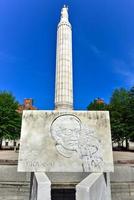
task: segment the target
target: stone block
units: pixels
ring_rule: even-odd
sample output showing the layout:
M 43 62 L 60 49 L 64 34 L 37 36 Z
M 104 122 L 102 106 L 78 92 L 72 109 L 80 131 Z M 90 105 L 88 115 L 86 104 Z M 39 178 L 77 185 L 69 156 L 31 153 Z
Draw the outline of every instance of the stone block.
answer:
M 109 116 L 109 112 L 105 111 L 24 111 L 23 114 L 21 135 L 20 146 L 19 159 L 19 163 L 18 170 L 24 172 L 38 171 L 51 172 L 108 172 L 113 171 L 113 161 L 111 139 L 110 125 Z

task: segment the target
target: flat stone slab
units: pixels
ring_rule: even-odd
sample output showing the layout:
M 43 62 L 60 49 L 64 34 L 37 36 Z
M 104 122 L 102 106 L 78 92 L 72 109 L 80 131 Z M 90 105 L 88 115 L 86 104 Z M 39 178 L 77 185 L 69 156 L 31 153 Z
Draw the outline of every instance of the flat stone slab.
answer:
M 109 115 L 109 111 L 39 111 L 35 110 L 33 111 L 23 111 L 22 124 L 20 144 L 19 161 L 18 166 L 18 171 L 25 172 L 35 172 L 39 171 L 46 172 L 113 172 L 113 160 L 111 138 L 110 124 Z

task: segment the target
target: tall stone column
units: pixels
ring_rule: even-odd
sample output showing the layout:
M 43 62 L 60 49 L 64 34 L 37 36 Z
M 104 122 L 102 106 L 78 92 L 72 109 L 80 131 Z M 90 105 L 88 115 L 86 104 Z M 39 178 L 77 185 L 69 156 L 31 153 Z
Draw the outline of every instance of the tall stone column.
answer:
M 68 19 L 68 8 L 65 6 L 64 6 L 61 11 L 61 16 L 60 21 L 58 25 L 57 32 L 57 40 L 56 59 L 56 71 L 55 90 L 55 109 L 58 110 L 64 109 L 65 110 L 72 110 L 73 108 L 73 84 L 72 65 L 72 29 Z

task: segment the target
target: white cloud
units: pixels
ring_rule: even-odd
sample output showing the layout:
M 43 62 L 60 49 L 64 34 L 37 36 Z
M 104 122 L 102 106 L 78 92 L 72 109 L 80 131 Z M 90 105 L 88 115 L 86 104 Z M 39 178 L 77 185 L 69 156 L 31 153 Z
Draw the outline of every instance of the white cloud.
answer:
M 105 52 L 101 50 L 96 46 L 94 44 L 90 44 L 89 46 L 91 51 L 98 57 L 102 59 L 107 59 L 105 60 L 109 61 L 107 62 L 112 64 L 112 67 L 114 71 L 114 73 L 119 74 L 120 76 L 127 85 L 127 86 L 131 87 L 134 86 L 134 51 L 129 52 L 127 57 L 128 57 L 127 61 L 126 61 L 119 59 L 113 59 L 110 55 Z
M 134 64 L 133 60 L 130 59 L 128 62 L 124 62 L 126 61 L 115 59 L 117 60 L 113 60 L 113 64 L 115 73 L 119 74 L 121 77 L 122 75 L 122 77 L 128 86 L 130 86 L 130 87 L 134 85 Z
M 94 45 L 90 45 L 90 49 L 95 55 L 99 57 L 103 57 L 104 56 L 104 52 L 99 49 L 99 48 Z

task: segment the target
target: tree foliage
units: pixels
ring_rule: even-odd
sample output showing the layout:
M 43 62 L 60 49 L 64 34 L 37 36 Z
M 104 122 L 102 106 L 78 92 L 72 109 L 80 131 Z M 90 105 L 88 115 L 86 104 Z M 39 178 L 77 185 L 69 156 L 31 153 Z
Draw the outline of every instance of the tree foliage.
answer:
M 111 97 L 109 106 L 111 122 L 112 140 L 119 143 L 124 141 L 125 140 L 127 141 L 129 138 L 129 133 L 127 121 L 128 121 L 128 111 L 129 99 L 129 95 L 127 90 L 123 88 L 119 89 L 117 89 L 113 92 L 112 97 Z
M 117 89 L 114 90 L 110 100 L 109 104 L 104 104 L 106 103 L 100 104 L 97 103 L 99 102 L 95 100 L 88 105 L 87 109 L 90 110 L 109 110 L 110 112 L 111 125 L 112 137 L 113 142 L 117 142 L 119 144 L 123 143 L 124 140 L 126 140 L 126 148 L 128 148 L 128 141 L 129 139 L 134 140 L 134 87 L 132 87 L 129 91 L 123 88 Z
M 128 120 L 127 120 L 130 137 L 130 140 L 134 141 L 134 87 L 132 87 L 129 92 L 129 98 L 128 113 Z
M 0 140 L 4 139 L 2 138 L 14 140 L 18 138 L 19 138 L 20 134 L 21 120 L 21 116 L 17 111 L 18 107 L 18 103 L 13 95 L 9 92 L 5 91 L 1 91 L 0 94 Z
M 98 98 L 94 100 L 88 105 L 87 110 L 107 110 L 108 109 L 108 105 L 106 103 L 102 102 L 99 103 L 99 100 L 101 99 Z

